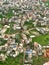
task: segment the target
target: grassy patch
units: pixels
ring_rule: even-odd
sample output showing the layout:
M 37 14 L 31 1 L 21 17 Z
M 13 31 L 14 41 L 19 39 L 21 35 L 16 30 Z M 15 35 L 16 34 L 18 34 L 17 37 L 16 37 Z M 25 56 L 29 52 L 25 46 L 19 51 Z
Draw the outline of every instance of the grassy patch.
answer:
M 22 61 L 23 63 L 23 53 L 21 54 L 15 58 L 9 57 L 5 60 L 7 61 L 1 62 L 0 61 L 0 65 L 23 65 Z
M 41 45 L 45 45 L 49 44 L 49 34 L 45 35 L 41 35 L 37 37 L 33 38 L 32 42 L 33 40 L 33 42 L 37 42 L 41 44 Z
M 3 38 L 0 38 L 0 46 L 5 44 L 5 43 L 8 41 L 3 39 Z
M 34 57 L 33 60 L 33 65 L 42 65 L 47 62 L 48 62 L 49 58 L 38 57 L 38 59 Z

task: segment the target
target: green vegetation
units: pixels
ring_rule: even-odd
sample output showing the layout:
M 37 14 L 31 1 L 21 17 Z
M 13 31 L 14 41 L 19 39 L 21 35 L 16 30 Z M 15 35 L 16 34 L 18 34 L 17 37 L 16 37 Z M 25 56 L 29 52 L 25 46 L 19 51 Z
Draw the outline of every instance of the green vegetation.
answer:
M 8 28 L 5 33 L 6 34 L 12 34 L 16 33 L 16 30 L 11 29 L 13 28 Z
M 13 15 L 12 10 L 9 10 L 7 14 L 6 15 L 7 18 L 11 18 L 14 14 Z
M 49 43 L 49 34 L 45 35 L 41 35 L 37 37 L 33 38 L 32 42 L 33 41 L 34 43 L 34 41 L 40 43 L 42 45 L 48 45 Z
M 4 25 L 0 24 L 0 28 L 4 27 L 2 26 Z
M 8 41 L 3 39 L 3 38 L 0 38 L 0 46 L 5 44 L 5 43 Z
M 48 2 L 45 2 L 45 4 L 48 8 L 49 6 L 49 0 L 46 1 Z
M 3 18 L 3 15 L 0 15 L 0 18 Z
M 29 29 L 35 26 L 33 25 L 32 20 L 28 20 L 30 21 L 26 21 L 24 25 L 28 27 L 26 28 Z
M 15 42 L 16 42 L 20 43 L 21 39 L 21 35 L 19 34 L 20 33 L 16 34 L 15 38 Z
M 49 60 L 49 58 L 40 57 L 36 58 L 34 56 L 33 61 L 33 65 L 42 65 Z
M 21 54 L 15 58 L 9 57 L 5 60 L 7 61 L 1 62 L 0 60 L 0 65 L 23 65 L 22 61 L 23 63 L 23 53 Z

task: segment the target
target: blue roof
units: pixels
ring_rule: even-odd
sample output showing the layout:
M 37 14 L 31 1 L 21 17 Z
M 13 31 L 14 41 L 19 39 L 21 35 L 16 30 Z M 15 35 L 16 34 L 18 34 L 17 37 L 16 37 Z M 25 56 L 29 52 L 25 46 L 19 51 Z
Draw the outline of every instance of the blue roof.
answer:
M 26 53 L 28 54 L 32 53 L 32 50 L 27 50 Z

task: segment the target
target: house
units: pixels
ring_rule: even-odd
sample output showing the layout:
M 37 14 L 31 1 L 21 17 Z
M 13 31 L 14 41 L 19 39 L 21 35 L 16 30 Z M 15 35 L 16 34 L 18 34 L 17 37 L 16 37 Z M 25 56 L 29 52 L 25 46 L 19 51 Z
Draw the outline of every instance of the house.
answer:
M 47 2 L 47 0 L 42 0 L 42 2 Z
M 36 28 L 36 30 L 43 34 L 47 34 L 49 31 L 49 29 L 47 28 Z
M 3 34 L 3 36 L 4 40 L 8 40 L 10 36 L 11 35 L 5 34 Z
M 42 55 L 42 46 L 36 42 L 34 42 L 34 49 L 37 53 L 38 55 Z
M 4 46 L 4 44 L 1 48 L 1 51 L 7 51 L 8 46 Z
M 25 51 L 24 52 L 24 62 L 23 60 L 24 65 L 31 65 L 32 63 L 32 50 L 30 49 Z
M 31 35 L 30 38 L 34 38 L 35 36 L 36 35 Z
M 42 26 L 46 26 L 47 25 L 45 21 L 40 21 L 41 25 Z
M 42 65 L 49 65 L 49 62 L 47 62 Z
M 6 61 L 4 60 L 8 57 L 6 55 L 2 54 L 0 54 L 0 61 Z
M 21 54 L 23 51 L 23 45 L 24 44 L 20 43 L 18 49 Z

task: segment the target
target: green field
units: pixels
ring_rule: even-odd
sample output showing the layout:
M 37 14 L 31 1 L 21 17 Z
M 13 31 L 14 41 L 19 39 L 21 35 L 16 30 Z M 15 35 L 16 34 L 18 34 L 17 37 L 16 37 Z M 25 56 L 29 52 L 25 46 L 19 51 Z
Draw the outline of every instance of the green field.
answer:
M 49 58 L 38 57 L 38 59 L 34 57 L 33 60 L 33 65 L 42 65 L 47 62 L 49 61 Z
M 48 45 L 49 43 L 49 34 L 45 35 L 41 35 L 32 39 L 33 43 L 34 41 L 40 43 L 42 45 Z
M 23 65 L 22 61 L 23 63 L 23 56 L 22 58 L 23 54 L 21 54 L 15 58 L 9 57 L 6 59 L 6 61 L 1 62 L 0 60 L 0 65 Z

